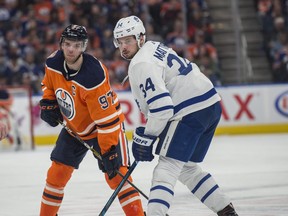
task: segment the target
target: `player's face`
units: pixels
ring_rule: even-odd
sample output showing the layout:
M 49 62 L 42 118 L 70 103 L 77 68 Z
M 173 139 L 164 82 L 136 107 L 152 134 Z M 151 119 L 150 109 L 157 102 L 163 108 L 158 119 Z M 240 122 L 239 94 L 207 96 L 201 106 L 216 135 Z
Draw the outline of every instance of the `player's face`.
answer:
M 118 39 L 118 43 L 121 55 L 123 57 L 127 59 L 132 59 L 139 49 L 138 46 L 137 41 L 134 36 L 129 36 L 121 38 Z
M 71 64 L 75 63 L 75 62 L 81 54 L 83 50 L 83 42 L 81 41 L 76 41 L 65 39 L 63 43 L 62 44 L 62 51 L 63 49 L 65 59 L 68 64 L 70 63 Z

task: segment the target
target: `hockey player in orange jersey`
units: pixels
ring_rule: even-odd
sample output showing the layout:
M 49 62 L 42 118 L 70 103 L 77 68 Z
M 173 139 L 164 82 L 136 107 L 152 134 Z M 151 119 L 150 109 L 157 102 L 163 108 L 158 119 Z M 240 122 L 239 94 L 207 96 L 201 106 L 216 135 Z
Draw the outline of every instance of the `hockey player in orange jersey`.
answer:
M 84 26 L 70 25 L 66 27 L 61 36 L 60 43 L 60 50 L 56 51 L 47 58 L 45 69 L 45 75 L 42 82 L 43 97 L 40 101 L 41 113 L 41 118 L 53 127 L 58 125 L 58 120 L 66 122 L 66 125 L 76 133 L 82 139 L 102 155 L 102 161 L 98 161 L 99 168 L 105 173 L 105 179 L 112 190 L 115 189 L 122 179 L 116 172 L 118 170 L 125 175 L 129 161 L 127 142 L 124 132 L 123 124 L 124 118 L 119 101 L 116 94 L 110 87 L 107 68 L 97 59 L 91 55 L 84 52 L 87 46 L 88 40 L 87 32 Z M 88 149 L 63 128 L 59 135 L 54 149 L 51 154 L 52 163 L 47 173 L 46 185 L 43 193 L 40 212 L 40 216 L 56 216 L 63 199 L 64 193 L 64 189 L 74 170 L 78 168 Z M 127 181 L 125 185 L 117 196 L 125 214 L 132 216 L 144 216 L 141 200 L 139 194 Z M 128 180 L 132 181 L 131 176 Z
M 6 124 L 0 120 L 0 141 L 5 138 L 8 134 L 9 129 L 8 128 L 7 124 Z
M 8 134 L 9 136 L 9 131 L 11 130 L 9 112 L 10 114 L 10 109 L 13 101 L 12 97 L 8 92 L 8 91 L 4 89 L 0 89 L 0 141 L 6 137 L 9 139 Z M 11 145 L 13 143 L 12 141 Z

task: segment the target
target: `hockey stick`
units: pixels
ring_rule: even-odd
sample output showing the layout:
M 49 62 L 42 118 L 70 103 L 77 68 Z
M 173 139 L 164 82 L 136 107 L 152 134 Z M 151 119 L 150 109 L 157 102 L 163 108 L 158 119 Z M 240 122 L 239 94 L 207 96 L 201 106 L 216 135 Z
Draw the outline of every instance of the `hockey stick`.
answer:
M 83 140 L 71 129 L 61 121 L 58 120 L 59 125 L 60 124 L 70 133 L 81 143 L 87 148 L 92 151 L 93 154 L 100 160 L 102 160 L 102 158 L 99 152 L 97 152 L 94 148 L 89 145 Z M 143 192 L 127 178 L 127 182 L 133 187 L 142 195 L 148 200 L 148 196 Z M 116 172 L 123 178 L 125 177 L 121 172 L 117 170 Z M 130 166 L 129 171 L 131 168 Z
M 139 161 L 134 161 L 132 165 L 129 167 L 128 171 L 125 176 L 117 170 L 116 172 L 123 178 L 117 187 L 112 194 L 102 210 L 99 215 L 100 216 L 104 216 L 107 211 L 117 196 L 126 181 L 133 187 L 142 195 L 148 200 L 149 199 L 147 195 L 143 192 L 135 185 L 128 179 L 131 174 L 134 170 L 138 162 Z M 56 121 L 60 124 L 69 132 L 81 143 L 87 148 L 92 151 L 95 156 L 100 160 L 102 160 L 102 158 L 99 152 L 97 152 L 94 148 L 89 145 L 83 140 L 71 129 L 61 121 L 60 120 Z M 166 216 L 169 216 L 167 213 Z
M 109 199 L 100 213 L 99 216 L 104 216 L 110 206 L 113 203 L 114 199 L 115 199 L 122 188 L 124 184 L 128 179 L 131 174 L 137 165 L 138 161 L 134 161 L 132 165 L 130 166 L 128 171 L 123 178 L 117 187 L 114 191 L 112 195 L 111 195 Z

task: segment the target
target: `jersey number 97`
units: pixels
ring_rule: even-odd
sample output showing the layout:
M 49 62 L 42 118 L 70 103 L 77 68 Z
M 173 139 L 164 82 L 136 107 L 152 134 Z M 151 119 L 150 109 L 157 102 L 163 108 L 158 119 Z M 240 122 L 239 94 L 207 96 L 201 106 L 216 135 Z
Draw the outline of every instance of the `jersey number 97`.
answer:
M 110 104 L 109 101 L 109 100 L 111 101 L 111 105 L 115 104 L 114 103 L 113 97 L 113 93 L 110 89 L 110 91 L 106 93 L 106 94 L 99 97 L 98 100 L 101 105 L 101 108 L 104 110 L 108 108 Z

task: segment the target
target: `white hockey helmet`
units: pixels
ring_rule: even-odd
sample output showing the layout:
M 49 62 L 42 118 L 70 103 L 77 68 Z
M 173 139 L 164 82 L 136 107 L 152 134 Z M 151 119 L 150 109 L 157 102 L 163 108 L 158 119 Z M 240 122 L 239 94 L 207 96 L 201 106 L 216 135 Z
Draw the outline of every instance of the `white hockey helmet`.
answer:
M 132 15 L 133 16 L 126 17 L 119 20 L 116 25 L 113 32 L 114 36 L 114 40 L 113 41 L 116 48 L 120 47 L 119 46 L 117 39 L 128 36 L 134 35 L 138 43 L 138 47 L 140 48 L 140 36 L 143 35 L 144 37 L 144 43 L 145 41 L 145 29 L 142 21 L 136 16 Z

